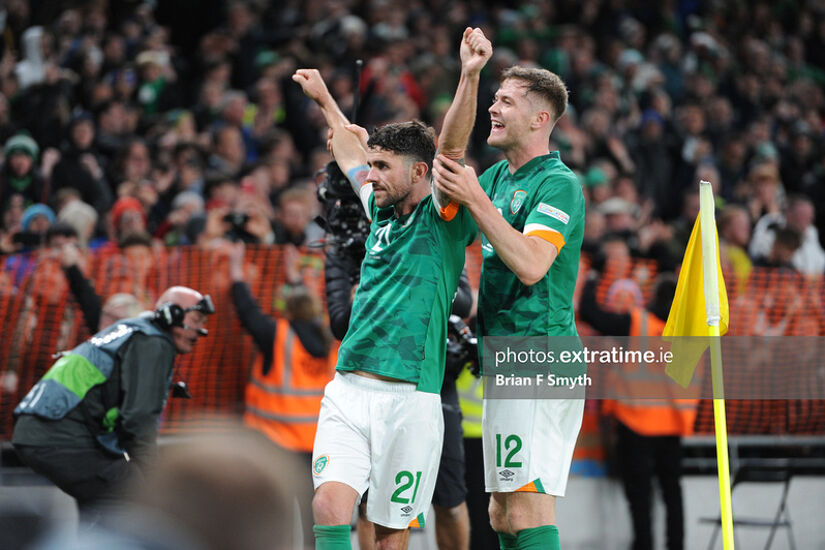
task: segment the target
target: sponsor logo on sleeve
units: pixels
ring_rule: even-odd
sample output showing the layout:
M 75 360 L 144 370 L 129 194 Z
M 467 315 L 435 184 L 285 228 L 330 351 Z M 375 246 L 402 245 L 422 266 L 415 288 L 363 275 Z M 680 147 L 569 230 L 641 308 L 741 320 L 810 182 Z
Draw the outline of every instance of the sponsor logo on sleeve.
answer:
M 568 214 L 561 210 L 555 207 L 549 205 L 545 203 L 540 203 L 537 209 L 537 211 L 544 214 L 554 218 L 558 220 L 564 224 L 568 224 L 570 218 Z

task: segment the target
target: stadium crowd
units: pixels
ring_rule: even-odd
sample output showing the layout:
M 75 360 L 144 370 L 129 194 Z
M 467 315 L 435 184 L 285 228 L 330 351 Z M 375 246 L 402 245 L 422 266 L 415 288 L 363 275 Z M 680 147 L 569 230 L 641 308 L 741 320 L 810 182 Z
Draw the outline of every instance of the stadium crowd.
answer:
M 822 276 L 825 271 L 825 126 L 825 11 L 819 2 L 634 2 L 627 0 L 580 0 L 497 2 L 434 0 L 293 0 L 59 1 L 6 0 L 0 16 L 0 297 L 21 291 L 43 257 L 58 260 L 91 334 L 127 310 L 151 309 L 157 296 L 147 282 L 151 264 L 178 246 L 239 254 L 227 241 L 284 246 L 286 282 L 296 282 L 321 263 L 299 255 L 294 247 L 322 246 L 325 231 L 314 219 L 322 209 L 315 193 L 328 161 L 327 128 L 322 112 L 291 78 L 299 67 L 317 67 L 347 117 L 358 101 L 357 123 L 371 130 L 382 123 L 419 119 L 440 131 L 458 81 L 460 65 L 456 45 L 466 26 L 480 27 L 493 43 L 494 55 L 481 76 L 477 118 L 467 160 L 479 173 L 502 157 L 485 142 L 491 126 L 488 113 L 502 70 L 515 64 L 543 67 L 557 73 L 570 88 L 570 105 L 551 135 L 551 146 L 580 177 L 587 205 L 580 284 L 592 269 L 601 274 L 592 289 L 602 306 L 624 313 L 652 299 L 656 274 L 676 271 L 699 209 L 698 180 L 714 184 L 722 261 L 731 297 L 732 334 L 825 335 Z M 129 295 L 96 296 L 93 257 L 123 255 L 135 282 Z M 259 272 L 236 259 L 231 278 L 237 284 L 248 274 L 257 289 Z M 0 368 L 0 388 L 6 395 L 20 394 L 15 374 Z M 7 337 L 31 328 L 23 315 L 17 326 Z M 42 295 L 58 287 L 39 277 Z M 471 281 L 478 283 L 478 267 L 468 266 Z M 364 69 L 357 81 L 355 65 L 360 58 Z M 594 330 L 581 323 L 581 335 Z
M 744 279 L 753 265 L 779 266 L 811 276 L 825 272 L 825 256 L 820 239 L 825 218 L 825 157 L 821 146 L 825 72 L 825 15 L 812 3 L 673 3 L 653 8 L 630 2 L 522 2 L 514 8 L 475 2 L 320 1 L 273 3 L 259 1 L 108 4 L 102 1 L 51 3 L 46 7 L 20 0 L 6 4 L 0 67 L 0 138 L 3 142 L 1 251 L 9 255 L 42 247 L 49 227 L 59 222 L 74 227 L 82 246 L 117 248 L 132 243 L 207 244 L 230 233 L 248 242 L 304 245 L 319 241 L 323 232 L 311 221 L 317 210 L 314 175 L 328 161 L 323 116 L 289 78 L 298 66 L 319 66 L 339 104 L 349 113 L 357 85 L 362 97 L 358 122 L 369 128 L 388 121 L 420 119 L 439 129 L 457 79 L 456 38 L 467 24 L 479 25 L 493 41 L 496 55 L 481 80 L 478 122 L 471 148 L 471 161 L 483 168 L 498 159 L 484 141 L 490 117 L 485 116 L 500 70 L 515 63 L 540 65 L 559 74 L 571 89 L 571 107 L 551 137 L 565 162 L 580 173 L 588 201 L 586 252 L 598 256 L 617 235 L 631 257 L 654 258 L 665 271 L 678 264 L 698 208 L 697 179 L 710 180 L 716 189 L 724 263 Z M 199 23 L 181 16 L 198 4 L 207 16 Z M 353 81 L 355 59 L 365 60 L 360 84 Z M 5 267 L 19 270 L 26 266 L 12 255 Z

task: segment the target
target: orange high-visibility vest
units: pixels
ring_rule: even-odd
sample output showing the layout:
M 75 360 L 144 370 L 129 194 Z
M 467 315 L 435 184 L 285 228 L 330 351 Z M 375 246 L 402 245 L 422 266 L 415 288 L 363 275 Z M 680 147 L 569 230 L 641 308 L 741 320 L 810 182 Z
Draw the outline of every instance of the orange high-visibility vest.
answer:
M 671 380 L 665 380 L 663 374 L 660 382 L 637 382 L 628 377 L 621 382 L 628 388 L 628 395 L 645 395 L 645 390 L 660 397 L 653 399 L 634 399 L 627 401 L 604 401 L 603 412 L 611 414 L 621 422 L 634 431 L 644 436 L 679 436 L 692 434 L 696 416 L 698 399 L 678 399 L 666 397 L 668 384 L 676 383 Z M 665 323 L 649 312 L 641 308 L 636 308 L 631 311 L 631 326 L 629 336 L 661 336 Z M 636 383 L 645 383 L 645 389 L 640 388 L 635 394 L 632 385 Z M 660 386 L 650 391 L 656 385 Z
M 321 402 L 326 384 L 332 379 L 337 356 L 337 347 L 326 357 L 313 357 L 303 346 L 287 320 L 280 318 L 277 322 L 276 337 L 273 347 L 272 366 L 266 375 L 262 375 L 263 357 L 260 353 L 255 362 L 245 394 L 244 424 L 261 431 L 281 447 L 296 451 L 311 452 L 316 431 Z

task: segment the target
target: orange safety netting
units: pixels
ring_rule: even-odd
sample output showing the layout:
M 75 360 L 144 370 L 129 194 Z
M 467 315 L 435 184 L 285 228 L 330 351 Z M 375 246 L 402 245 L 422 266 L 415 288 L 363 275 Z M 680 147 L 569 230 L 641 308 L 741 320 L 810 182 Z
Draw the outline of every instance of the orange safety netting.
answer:
M 241 327 L 232 305 L 227 257 L 224 250 L 205 250 L 193 247 L 162 248 L 132 247 L 124 254 L 116 249 L 103 249 L 85 259 L 82 267 L 102 299 L 123 291 L 134 295 L 150 310 L 161 292 L 170 285 L 182 284 L 212 295 L 218 312 L 208 320 L 209 336 L 199 342 L 193 353 L 178 358 L 174 380 L 185 380 L 194 396 L 191 400 L 171 399 L 164 414 L 163 431 L 213 427 L 216 415 L 238 415 L 243 409 L 243 392 L 255 351 L 254 343 Z M 56 258 L 46 251 L 32 255 L 15 257 L 0 270 L 0 316 L 3 320 L 0 335 L 0 439 L 9 439 L 13 425 L 12 410 L 29 389 L 53 363 L 53 353 L 74 347 L 90 335 Z M 756 268 L 746 282 L 737 282 L 732 275 L 726 275 L 731 307 L 731 334 L 822 335 L 825 331 L 825 310 L 822 306 L 825 289 L 822 277 L 810 279 L 785 271 Z M 728 425 L 730 433 L 767 434 L 825 433 L 825 401 L 729 401 L 727 405 Z M 246 256 L 246 278 L 263 311 L 277 317 L 283 306 L 282 287 L 285 279 L 280 246 L 248 246 Z M 626 278 L 637 282 L 645 301 L 649 299 L 657 274 L 655 261 L 630 260 L 606 265 L 596 294 L 602 300 L 614 280 Z M 323 253 L 309 249 L 301 251 L 300 270 L 305 282 L 323 300 Z M 480 246 L 476 243 L 467 250 L 467 267 L 472 287 L 478 288 L 481 260 Z M 711 402 L 702 401 L 697 419 L 696 432 L 713 432 Z M 576 303 L 589 265 L 583 257 L 575 299 Z M 580 333 L 593 335 L 592 329 L 579 322 Z

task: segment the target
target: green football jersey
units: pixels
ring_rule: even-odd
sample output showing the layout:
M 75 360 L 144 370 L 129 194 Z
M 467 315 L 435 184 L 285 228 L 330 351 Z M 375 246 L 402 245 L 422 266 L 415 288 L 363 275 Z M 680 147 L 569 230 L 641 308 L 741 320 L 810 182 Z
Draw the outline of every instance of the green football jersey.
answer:
M 479 294 L 478 315 L 479 336 L 573 336 L 577 334 L 572 300 L 576 281 L 583 237 L 585 209 L 583 193 L 578 178 L 560 159 L 557 151 L 531 160 L 511 175 L 507 161 L 501 161 L 485 171 L 479 179 L 481 185 L 503 217 L 517 230 L 526 235 L 538 236 L 556 245 L 560 252 L 543 279 L 531 286 L 524 285 L 499 257 L 486 237 L 481 238 L 483 262 Z
M 343 371 L 359 370 L 414 383 L 419 391 L 440 393 L 444 374 L 448 317 L 464 263 L 466 246 L 474 239 L 477 231 L 474 221 L 465 208 L 461 207 L 450 221 L 443 220 L 430 194 L 424 198 L 410 214 L 396 217 L 393 207 L 378 209 L 371 194 L 368 202 L 372 220 L 360 277 L 360 284 L 356 292 L 348 331 L 340 347 L 336 369 Z

